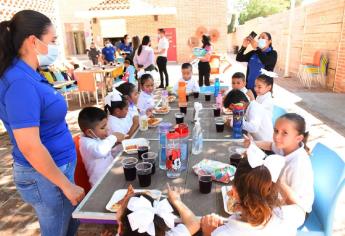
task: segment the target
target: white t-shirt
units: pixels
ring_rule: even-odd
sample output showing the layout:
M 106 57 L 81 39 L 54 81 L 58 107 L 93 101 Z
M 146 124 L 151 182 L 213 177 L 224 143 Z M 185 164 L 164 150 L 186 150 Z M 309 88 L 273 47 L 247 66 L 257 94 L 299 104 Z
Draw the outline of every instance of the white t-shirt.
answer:
M 180 78 L 178 82 L 174 85 L 173 90 L 174 93 L 177 94 L 178 87 L 178 83 L 181 81 L 184 81 L 186 84 L 186 93 L 188 94 L 194 92 L 200 92 L 200 89 L 199 84 L 193 76 L 192 77 L 192 78 L 187 81 L 182 78 Z
M 272 151 L 277 154 L 285 156 L 285 165 L 282 170 L 278 181 L 287 184 L 297 195 L 299 199 L 297 203 L 304 211 L 310 213 L 312 209 L 312 205 L 314 200 L 313 173 L 312 165 L 308 154 L 304 148 L 304 144 L 301 144 L 301 147 L 296 150 L 288 155 L 284 155 L 284 152 L 280 149 L 276 148 L 275 144 L 273 142 L 272 147 Z
M 273 112 L 273 102 L 272 93 L 270 92 L 265 93 L 267 94 L 257 96 L 256 99 L 257 102 L 262 105 L 265 109 L 270 115 L 272 118 Z
M 130 104 L 128 108 L 128 115 L 126 116 L 131 117 L 132 120 L 134 118 L 132 117 L 139 116 L 139 114 L 137 106 L 133 105 L 135 104 Z
M 138 101 L 138 102 L 137 106 L 141 113 L 142 112 L 146 112 L 146 110 L 153 108 L 154 108 L 155 103 L 154 102 L 153 95 L 151 94 L 147 94 L 146 92 L 142 91 L 139 96 Z
M 108 130 L 109 134 L 111 134 L 115 132 L 118 132 L 123 134 L 127 134 L 132 126 L 133 124 L 133 120 L 128 116 L 128 112 L 127 115 L 125 118 L 118 118 L 112 115 L 109 115 L 108 118 Z
M 246 222 L 240 221 L 240 216 L 235 214 L 229 217 L 228 222 L 224 225 L 218 228 L 211 233 L 211 236 L 279 236 L 292 236 L 297 234 L 297 228 L 304 222 L 305 216 L 301 215 L 302 209 L 296 205 L 289 205 L 274 209 L 273 214 L 271 218 L 267 224 L 263 226 L 253 226 Z
M 262 106 L 256 101 L 251 101 L 248 106 L 245 115 L 243 122 L 243 129 L 249 132 L 253 137 L 255 141 L 272 141 L 273 139 L 273 128 L 272 119 Z
M 161 38 L 160 37 L 158 44 L 158 51 L 161 51 L 162 49 L 166 49 L 164 53 L 157 54 L 159 55 L 157 56 L 167 57 L 169 45 L 169 40 L 165 37 Z
M 85 168 L 89 177 L 89 181 L 92 186 L 94 186 L 100 177 L 104 174 L 106 169 L 110 166 L 113 160 L 113 155 L 112 157 L 111 151 L 117 140 L 115 136 L 110 135 L 106 138 L 102 140 L 98 140 L 81 135 L 79 143 L 79 147 Z

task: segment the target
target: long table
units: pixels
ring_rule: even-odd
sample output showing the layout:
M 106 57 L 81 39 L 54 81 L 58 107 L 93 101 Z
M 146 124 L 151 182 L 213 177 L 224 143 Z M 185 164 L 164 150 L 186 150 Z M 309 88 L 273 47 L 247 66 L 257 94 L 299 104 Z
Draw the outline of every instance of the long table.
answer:
M 184 203 L 198 216 L 202 216 L 214 212 L 224 217 L 228 216 L 224 210 L 221 192 L 221 188 L 224 184 L 213 182 L 211 194 L 203 194 L 199 193 L 199 188 L 198 179 L 191 168 L 203 159 L 210 159 L 220 161 L 225 163 L 229 163 L 228 146 L 239 146 L 241 140 L 231 140 L 231 129 L 225 129 L 223 133 L 216 133 L 212 109 L 204 109 L 200 115 L 202 128 L 204 129 L 204 143 L 203 152 L 198 155 L 191 154 L 191 141 L 189 141 L 189 149 L 188 166 L 187 170 L 183 172 L 179 178 L 171 179 L 166 176 L 166 171 L 159 169 L 158 164 L 156 166 L 156 172 L 152 177 L 152 184 L 146 189 L 157 189 L 166 194 L 166 182 L 173 186 L 178 186 L 182 188 L 182 193 L 181 197 Z M 73 217 L 79 219 L 83 222 L 94 223 L 103 223 L 116 224 L 115 213 L 110 212 L 105 209 L 106 205 L 115 191 L 119 189 L 126 189 L 130 183 L 135 188 L 143 189 L 139 185 L 138 180 L 130 181 L 125 181 L 121 160 L 130 156 L 134 156 L 124 153 L 120 153 L 115 158 L 111 166 L 105 171 L 104 175 L 86 196 L 73 213 Z M 155 127 L 144 132 L 138 131 L 135 136 L 147 138 L 150 142 L 151 151 L 159 152 L 158 134 Z M 166 115 L 162 115 L 164 121 L 169 121 L 175 124 L 174 112 L 174 108 Z M 191 124 L 191 112 L 187 112 L 187 123 Z M 190 130 L 194 127 L 190 125 Z

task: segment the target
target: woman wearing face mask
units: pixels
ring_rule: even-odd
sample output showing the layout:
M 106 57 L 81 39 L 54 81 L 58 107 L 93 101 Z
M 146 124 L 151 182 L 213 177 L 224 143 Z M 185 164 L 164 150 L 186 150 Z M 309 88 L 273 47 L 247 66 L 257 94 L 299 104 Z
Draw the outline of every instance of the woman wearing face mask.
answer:
M 49 18 L 42 14 L 31 10 L 17 12 L 10 21 L 0 22 L 0 118 L 3 122 L 10 137 L 13 148 L 12 155 L 14 159 L 13 172 L 15 185 L 23 200 L 34 208 L 39 221 L 42 235 L 75 235 L 79 223 L 71 217 L 74 206 L 84 198 L 84 190 L 80 187 L 75 185 L 73 179 L 76 162 L 76 153 L 72 137 L 65 121 L 67 107 L 63 97 L 52 88 L 48 83 L 37 71 L 40 66 L 53 64 L 58 54 L 58 47 L 55 43 L 56 39 L 55 30 Z
M 246 82 L 246 88 L 251 89 L 256 98 L 256 94 L 254 89 L 255 85 L 255 80 L 261 73 L 262 68 L 269 71 L 273 71 L 277 61 L 277 51 L 273 50 L 272 43 L 272 39 L 271 34 L 267 32 L 264 32 L 260 34 L 258 42 L 256 40 L 249 36 L 244 39 L 243 44 L 236 57 L 236 60 L 240 62 L 248 62 L 247 69 Z M 254 50 L 253 50 L 244 55 L 246 48 L 250 43 Z

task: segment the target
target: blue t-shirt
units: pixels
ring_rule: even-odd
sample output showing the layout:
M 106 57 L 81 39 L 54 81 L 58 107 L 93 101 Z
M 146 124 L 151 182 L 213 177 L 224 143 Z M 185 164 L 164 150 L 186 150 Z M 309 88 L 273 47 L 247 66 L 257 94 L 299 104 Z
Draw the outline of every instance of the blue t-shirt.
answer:
M 102 53 L 107 61 L 110 62 L 114 62 L 115 58 L 115 48 L 112 46 L 108 47 L 104 47 L 102 50 Z
M 133 51 L 131 44 L 126 45 L 125 43 L 121 43 L 119 46 L 120 50 L 125 52 L 129 54 L 132 53 L 132 49 Z
M 57 166 L 61 166 L 75 160 L 76 156 L 75 146 L 70 132 L 66 123 L 65 118 L 67 111 L 67 106 L 63 96 L 56 91 L 47 81 L 45 78 L 20 59 L 14 59 L 12 64 L 3 75 L 0 79 L 0 118 L 3 122 L 8 133 L 13 146 L 12 154 L 16 163 L 25 166 L 31 166 L 19 149 L 13 134 L 13 130 L 17 129 L 33 127 L 39 127 L 39 133 L 42 144 L 46 147 Z M 28 141 L 31 139 L 28 136 Z
M 261 74 L 261 69 L 266 67 L 263 64 L 256 53 L 254 53 L 251 57 L 248 63 L 249 71 L 248 80 L 247 78 L 247 83 L 246 87 L 249 89 L 254 89 L 255 85 L 255 81 L 257 77 Z M 273 48 L 269 47 L 262 53 L 264 54 L 268 52 L 272 51 L 272 49 Z

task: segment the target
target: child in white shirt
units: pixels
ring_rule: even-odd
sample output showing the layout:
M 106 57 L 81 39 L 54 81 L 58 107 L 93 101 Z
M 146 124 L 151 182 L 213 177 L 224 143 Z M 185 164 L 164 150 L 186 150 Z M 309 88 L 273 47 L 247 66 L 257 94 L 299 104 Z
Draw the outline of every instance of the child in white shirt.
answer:
M 149 116 L 151 116 L 155 105 L 153 97 L 154 83 L 154 81 L 152 75 L 147 73 L 147 74 L 142 75 L 140 79 L 141 89 L 142 90 L 140 93 L 138 100 L 138 107 L 139 111 L 145 113 Z
M 262 104 L 264 108 L 269 114 L 272 118 L 273 112 L 273 100 L 272 96 L 273 82 L 273 78 L 267 75 L 263 74 L 259 76 L 258 76 L 255 81 L 255 86 L 254 88 L 257 95 L 256 100 L 258 103 Z
M 139 114 L 138 109 L 136 105 L 138 102 L 138 96 L 139 96 L 138 92 L 133 84 L 129 83 L 124 83 L 120 85 L 116 88 L 116 89 L 125 96 L 128 100 L 129 104 L 128 109 L 128 113 L 126 117 L 129 121 L 127 122 L 132 122 L 133 124 L 129 132 L 127 133 L 132 134 L 136 131 L 139 126 Z
M 175 189 L 171 189 L 168 184 L 168 190 L 167 194 L 168 198 L 156 203 L 160 211 L 156 212 L 153 211 L 154 203 L 154 199 L 150 196 L 144 193 L 137 193 L 128 197 L 122 204 L 120 210 L 116 213 L 117 221 L 119 225 L 118 230 L 118 235 L 125 236 L 155 235 L 176 236 L 190 236 L 195 234 L 200 228 L 200 222 L 189 208 L 181 202 L 180 193 Z M 174 221 L 176 217 L 173 213 L 173 211 L 172 204 L 178 212 L 182 221 L 180 225 L 174 226 Z
M 189 94 L 195 92 L 199 93 L 200 91 L 199 83 L 196 80 L 192 75 L 193 74 L 192 69 L 192 65 L 189 63 L 183 63 L 181 69 L 182 74 L 182 78 L 175 84 L 173 88 L 173 91 L 176 95 L 178 88 L 178 84 L 181 80 L 182 81 L 186 82 L 186 93 Z
M 306 144 L 308 136 L 308 132 L 306 132 L 306 124 L 304 118 L 295 113 L 286 113 L 276 120 L 273 137 L 273 142 L 256 142 L 257 146 L 264 150 L 270 151 L 285 156 L 286 163 L 279 178 L 280 183 L 286 192 L 290 192 L 290 195 L 294 195 L 295 201 L 304 211 L 304 215 L 311 212 L 314 199 L 313 176 L 313 171 Z M 245 146 L 248 146 L 248 140 L 245 140 Z
M 133 127 L 133 120 L 127 118 L 128 110 L 128 106 L 129 106 L 127 98 L 120 93 L 115 87 L 112 92 L 108 94 L 105 98 L 105 107 L 106 113 L 107 111 L 109 115 L 108 118 L 108 125 L 109 133 L 117 132 L 121 133 L 125 135 L 132 136 L 134 133 L 136 129 L 131 127 Z
M 257 141 L 268 140 L 272 140 L 273 132 L 273 127 L 272 123 L 271 118 L 261 105 L 254 100 L 249 102 L 248 98 L 244 93 L 239 90 L 231 90 L 226 96 L 223 102 L 225 108 L 232 109 L 233 105 L 239 103 L 244 104 L 245 109 L 245 113 L 243 121 L 243 129 L 250 133 L 251 136 Z M 230 121 L 230 126 L 232 126 L 232 121 Z
M 244 158 L 240 161 L 235 174 L 231 191 L 228 192 L 229 197 L 234 200 L 233 207 L 234 214 L 230 216 L 227 223 L 223 224 L 222 220 L 216 214 L 206 216 L 201 219 L 201 226 L 204 236 L 277 236 L 275 235 L 289 236 L 296 235 L 298 228 L 304 220 L 303 211 L 298 205 L 286 205 L 282 206 L 278 197 L 280 189 L 277 180 L 284 164 L 284 157 L 276 155 L 269 156 L 264 159 L 257 160 L 258 156 L 254 156 L 250 157 L 248 152 L 248 158 Z
M 106 113 L 102 110 L 96 107 L 86 107 L 79 113 L 78 122 L 80 128 L 83 133 L 81 136 L 79 145 L 80 147 L 80 151 L 89 179 L 90 184 L 93 186 L 103 174 L 107 168 L 112 164 L 113 158 L 111 151 L 116 142 L 120 142 L 124 139 L 124 135 L 117 133 L 113 133 L 108 136 L 107 127 L 107 117 Z
M 244 74 L 240 72 L 237 72 L 233 74 L 232 79 L 232 89 L 236 89 L 239 90 L 245 94 L 246 94 L 247 97 L 249 101 L 255 100 L 255 98 L 253 92 L 249 89 L 246 88 L 246 79 Z M 227 94 L 230 90 L 229 91 L 225 93 Z

